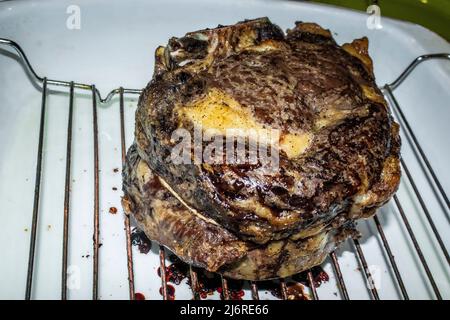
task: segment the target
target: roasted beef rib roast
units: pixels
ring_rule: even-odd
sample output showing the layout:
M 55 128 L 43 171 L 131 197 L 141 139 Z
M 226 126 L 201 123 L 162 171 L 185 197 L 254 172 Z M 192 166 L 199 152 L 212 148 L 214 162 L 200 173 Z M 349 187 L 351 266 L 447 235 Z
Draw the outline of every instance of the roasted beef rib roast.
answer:
M 135 141 L 129 150 L 123 172 L 123 206 L 126 213 L 134 216 L 139 226 L 149 238 L 167 247 L 185 262 L 236 279 L 261 280 L 289 276 L 317 265 L 346 238 L 359 236 L 354 227 L 357 219 L 371 217 L 377 208 L 387 202 L 396 190 L 400 179 L 400 149 L 399 126 L 393 120 L 388 106 L 375 82 L 372 63 L 368 53 L 368 40 L 364 38 L 339 46 L 328 31 L 313 23 L 299 23 L 285 33 L 265 17 L 231 25 L 191 32 L 180 38 L 171 38 L 167 46 L 156 49 L 154 76 L 140 97 L 136 114 Z M 250 142 L 253 138 L 272 147 L 270 155 L 277 154 L 276 166 L 263 160 L 260 150 L 251 161 L 230 161 L 220 152 L 228 146 L 225 138 L 215 145 L 213 161 L 206 161 L 197 154 L 208 148 L 208 142 L 228 135 L 231 128 L 238 136 L 243 132 L 253 132 L 240 141 Z M 181 129 L 189 143 L 183 154 L 184 161 L 174 161 L 173 152 L 181 143 L 173 134 Z M 263 138 L 269 131 L 278 133 L 276 140 Z M 194 140 L 199 133 L 209 139 Z M 251 158 L 246 148 L 244 160 Z

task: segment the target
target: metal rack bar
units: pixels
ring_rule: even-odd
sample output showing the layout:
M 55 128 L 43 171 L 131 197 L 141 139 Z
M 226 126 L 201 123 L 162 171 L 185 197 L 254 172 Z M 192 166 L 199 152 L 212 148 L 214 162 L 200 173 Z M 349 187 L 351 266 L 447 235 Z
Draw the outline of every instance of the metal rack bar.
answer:
M 419 258 L 426 273 L 430 283 L 435 293 L 438 300 L 442 300 L 442 297 L 430 270 L 427 262 L 420 247 L 413 231 L 411 227 L 404 211 L 396 195 L 394 195 L 394 201 L 399 211 L 405 226 L 412 241 Z
M 392 82 L 386 85 L 389 87 L 393 90 L 395 90 L 407 77 L 419 64 L 425 61 L 435 59 L 445 59 L 450 60 L 450 53 L 438 53 L 434 54 L 430 54 L 422 55 L 414 59 L 402 73 Z
M 41 83 L 45 81 L 47 85 L 52 85 L 66 87 L 70 87 L 73 82 L 74 88 L 86 90 L 92 90 L 94 87 L 94 90 L 98 96 L 101 103 L 105 103 L 110 101 L 112 97 L 120 92 L 119 88 L 110 91 L 105 98 L 102 98 L 100 92 L 92 85 L 80 83 L 69 81 L 48 79 L 40 76 L 36 73 L 29 61 L 27 57 L 22 49 L 17 43 L 13 41 L 8 39 L 0 38 L 0 43 L 13 48 L 18 54 L 25 63 L 26 70 L 30 75 L 34 79 Z M 135 94 L 139 94 L 143 91 L 140 89 L 123 89 L 124 93 Z
M 428 209 L 422 197 L 419 192 L 410 172 L 403 159 L 401 159 L 401 164 L 416 195 L 421 207 L 423 210 L 430 226 L 441 249 L 448 263 L 450 264 L 450 258 L 448 252 L 438 231 L 432 219 Z
M 98 134 L 97 104 L 96 89 L 94 85 L 92 85 L 92 97 L 93 119 L 93 129 L 94 151 L 94 198 L 93 223 L 94 227 L 93 240 L 93 283 L 92 294 L 93 300 L 98 300 L 98 285 L 99 263 L 99 239 L 100 233 L 99 226 L 100 222 L 99 211 L 99 157 Z
M 349 297 L 348 292 L 346 287 L 337 257 L 334 251 L 330 253 L 330 255 L 332 262 L 338 281 L 338 286 L 345 300 L 350 300 Z
M 65 182 L 64 205 L 63 237 L 62 269 L 61 294 L 61 300 L 67 300 L 67 279 L 68 257 L 69 226 L 70 204 L 70 189 L 71 181 L 70 183 L 71 173 L 71 161 L 72 139 L 73 108 L 74 102 L 74 87 L 72 82 L 70 87 L 69 110 L 67 130 L 66 164 Z
M 376 301 L 380 299 L 378 293 L 378 292 L 373 282 L 373 278 L 370 271 L 359 241 L 360 240 L 354 239 L 353 238 L 353 243 L 356 249 L 357 255 L 361 264 L 363 268 L 364 274 L 366 278 L 368 285 L 373 297 Z
M 400 118 L 406 129 L 407 133 L 407 137 L 410 141 L 412 146 L 413 146 L 412 150 L 416 155 L 419 160 L 421 157 L 427 168 L 447 207 L 447 209 L 450 209 L 450 203 L 446 193 L 443 188 L 427 157 L 426 156 L 417 139 L 411 128 L 409 123 L 401 108 L 390 87 L 387 84 L 384 88 L 392 102 L 393 110 L 398 116 L 397 118 Z M 419 154 L 416 154 L 418 150 Z
M 384 232 L 384 231 L 378 218 L 376 214 L 373 218 L 380 236 L 392 267 L 398 284 L 405 300 L 409 300 L 409 297 L 407 292 L 402 278 L 397 265 L 393 254 Z
M 424 55 L 415 59 L 402 73 L 399 77 L 390 84 L 386 84 L 383 88 L 387 93 L 388 99 L 393 107 L 393 112 L 397 114 L 406 128 L 407 137 L 410 141 L 417 158 L 422 160 L 427 168 L 447 207 L 450 208 L 448 198 L 430 163 L 411 128 L 410 125 L 392 91 L 398 87 L 415 68 L 418 64 L 431 59 L 445 59 L 450 60 L 450 54 L 444 53 L 439 54 Z M 441 295 L 417 240 L 404 211 L 396 195 L 394 195 L 394 200 L 410 237 L 431 285 L 438 300 L 442 299 Z M 440 235 L 417 187 L 413 179 L 405 162 L 401 158 L 401 163 L 411 185 L 439 245 L 448 263 L 450 263 L 449 255 Z M 419 152 L 420 156 L 416 153 Z
M 36 171 L 34 195 L 33 211 L 32 216 L 32 224 L 31 228 L 29 252 L 28 262 L 27 277 L 25 299 L 30 300 L 31 296 L 34 265 L 36 241 L 39 209 L 40 197 L 41 174 L 42 170 L 42 164 L 43 142 L 45 127 L 46 102 L 47 88 L 47 79 L 43 77 L 43 85 L 41 106 L 41 110 L 39 134 L 37 158 Z
M 448 263 L 450 264 L 450 257 L 445 245 L 437 229 L 433 220 L 425 203 L 407 166 L 403 159 L 400 159 L 403 168 L 406 174 L 416 196 L 423 211 L 439 245 Z M 395 97 L 389 87 L 386 87 L 388 97 L 392 102 L 394 111 L 401 112 L 399 105 Z M 423 155 L 425 163 L 426 163 L 430 173 L 432 173 L 432 177 L 435 174 L 432 168 L 429 164 L 428 159 Z M 444 200 L 448 202 L 448 200 L 445 193 L 442 188 L 441 195 L 443 196 Z M 410 128 L 406 121 L 405 123 L 406 118 L 401 120 L 406 124 L 406 128 Z M 435 182 L 438 187 L 440 186 L 439 180 L 436 179 Z M 421 147 L 417 144 L 416 147 L 420 148 L 421 151 Z M 418 141 L 414 139 L 415 143 Z
M 450 53 L 440 53 L 436 54 L 423 55 L 418 57 L 412 61 L 408 67 L 404 70 L 400 76 L 391 83 L 387 84 L 383 87 L 387 92 L 389 96 L 392 100 L 394 109 L 399 115 L 402 120 L 409 135 L 407 135 L 408 139 L 412 138 L 412 143 L 415 148 L 412 148 L 417 157 L 416 148 L 419 153 L 427 168 L 430 173 L 446 204 L 447 208 L 450 208 L 450 202 L 447 195 L 442 186 L 429 161 L 419 143 L 408 121 L 396 99 L 392 91 L 396 89 L 417 66 L 422 62 L 434 59 L 439 59 L 450 60 Z
M 164 247 L 160 245 L 159 248 L 159 253 L 160 269 L 160 273 L 162 288 L 161 286 L 162 292 L 163 300 L 168 300 L 167 282 L 166 275 L 165 256 L 165 254 Z
M 314 281 L 314 279 L 311 270 L 308 270 L 307 273 L 307 277 L 310 289 L 311 289 L 312 296 L 314 300 L 319 300 L 319 299 L 316 288 Z
M 230 300 L 230 296 L 228 286 L 228 282 L 226 278 L 224 278 L 221 274 L 222 290 L 222 296 L 224 300 Z
M 259 294 L 256 282 L 254 281 L 250 281 L 251 293 L 253 301 L 254 300 L 259 300 Z
M 124 213 L 124 223 L 126 238 L 127 264 L 128 276 L 129 290 L 129 294 L 130 300 L 135 300 L 134 277 L 133 263 L 132 248 L 131 233 L 130 218 L 128 214 Z M 120 101 L 120 125 L 121 147 L 121 151 L 122 167 L 124 166 L 126 157 L 125 129 L 124 112 L 124 90 L 121 86 L 119 89 Z

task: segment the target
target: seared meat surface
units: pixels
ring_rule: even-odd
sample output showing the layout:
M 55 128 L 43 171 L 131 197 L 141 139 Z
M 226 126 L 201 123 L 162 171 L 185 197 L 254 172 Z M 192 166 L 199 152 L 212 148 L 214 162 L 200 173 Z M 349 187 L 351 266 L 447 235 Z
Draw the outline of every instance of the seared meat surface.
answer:
M 364 38 L 339 46 L 328 31 L 313 23 L 299 23 L 285 34 L 265 17 L 228 26 L 188 33 L 183 38 L 171 38 L 167 46 L 157 48 L 154 77 L 141 95 L 136 116 L 135 145 L 130 149 L 124 172 L 124 202 L 126 211 L 133 214 L 149 237 L 167 246 L 184 260 L 212 271 L 219 271 L 231 277 L 257 280 L 290 275 L 320 263 L 329 251 L 352 232 L 355 219 L 370 216 L 391 197 L 398 187 L 400 177 L 398 125 L 393 121 L 387 104 L 375 83 L 372 62 L 368 54 L 368 40 Z M 212 137 L 225 136 L 229 129 L 250 130 L 261 134 L 273 130 L 279 133 L 275 149 L 279 157 L 276 168 L 270 168 L 258 158 L 254 164 L 197 161 L 195 147 L 189 148 L 188 163 L 174 163 L 171 153 L 178 143 L 173 137 L 173 131 L 183 128 L 194 139 L 197 130 Z M 145 179 L 137 171 L 146 171 Z M 208 144 L 203 140 L 201 148 Z
M 141 159 L 137 152 L 136 147 L 132 146 L 129 150 L 127 156 L 127 163 L 124 169 L 124 187 L 127 191 L 122 203 L 126 214 L 133 214 L 138 224 L 149 238 L 164 245 L 187 263 L 215 272 L 219 272 L 231 278 L 239 279 L 260 280 L 281 277 L 286 277 L 312 267 L 321 263 L 336 246 L 350 235 L 356 235 L 353 225 L 350 221 L 335 229 L 329 228 L 313 236 L 295 241 L 288 238 L 261 245 L 242 240 L 222 226 L 206 221 L 202 217 L 186 208 L 163 184 L 162 180 L 154 174 L 145 161 Z

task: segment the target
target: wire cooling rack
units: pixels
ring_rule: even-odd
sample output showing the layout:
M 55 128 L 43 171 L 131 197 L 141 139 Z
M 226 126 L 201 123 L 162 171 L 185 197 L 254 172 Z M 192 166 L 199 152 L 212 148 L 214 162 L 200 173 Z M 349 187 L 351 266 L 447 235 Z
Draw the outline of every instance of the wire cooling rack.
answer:
M 75 97 L 74 89 L 90 91 L 92 103 L 92 114 L 94 174 L 89 183 L 93 183 L 93 227 L 92 244 L 93 252 L 92 299 L 99 299 L 99 276 L 100 234 L 99 191 L 101 187 L 99 180 L 99 142 L 97 109 L 99 104 L 107 103 L 115 96 L 119 95 L 119 104 L 120 122 L 117 127 L 120 132 L 122 165 L 125 160 L 126 148 L 125 138 L 124 99 L 125 95 L 139 95 L 143 90 L 120 87 L 111 91 L 103 98 L 94 84 L 86 84 L 69 81 L 56 80 L 38 76 L 21 47 L 15 41 L 0 38 L 0 45 L 12 47 L 17 53 L 34 81 L 40 85 L 42 92 L 35 181 L 26 283 L 25 299 L 32 299 L 33 275 L 37 241 L 42 167 L 44 135 L 46 130 L 46 107 L 48 95 L 52 94 L 48 87 L 58 87 L 62 90 L 69 89 L 69 95 L 65 173 L 64 203 L 63 212 L 64 218 L 63 227 L 61 271 L 61 299 L 67 299 L 68 286 L 69 228 L 72 156 L 73 120 L 73 110 Z M 428 179 L 435 198 L 441 203 L 443 209 L 447 214 L 450 207 L 450 203 L 447 194 L 417 138 L 396 97 L 394 92 L 420 63 L 434 59 L 443 59 L 450 60 L 450 54 L 440 53 L 419 56 L 408 66 L 396 80 L 381 87 L 395 117 L 400 124 L 416 157 Z M 413 245 L 418 258 L 436 299 L 442 299 L 441 289 L 424 254 L 420 239 L 415 233 L 402 203 L 396 194 L 392 200 L 396 209 L 394 213 L 399 215 Z M 410 185 L 419 204 L 421 212 L 425 217 L 437 242 L 437 249 L 449 266 L 450 260 L 447 248 L 437 228 L 423 195 L 419 191 L 413 175 L 404 159 L 400 159 L 404 174 L 403 182 Z M 409 299 L 407 287 L 394 254 L 395 243 L 390 243 L 376 214 L 372 219 L 382 241 L 382 245 L 396 279 L 396 283 L 403 299 Z M 126 259 L 128 275 L 129 299 L 136 299 L 130 216 L 123 215 L 125 235 Z M 376 300 L 380 298 L 364 253 L 361 245 L 358 239 L 350 239 L 351 246 L 355 252 L 361 266 L 360 270 L 366 279 L 372 298 Z M 330 258 L 341 295 L 344 299 L 349 300 L 348 281 L 352 281 L 351 277 L 346 278 L 341 269 L 338 257 L 335 252 L 331 252 Z M 166 273 L 166 249 L 159 245 L 159 255 L 161 286 L 161 294 L 164 300 L 171 298 Z M 188 273 L 193 299 L 200 299 L 198 277 L 198 271 L 190 267 Z M 310 270 L 305 273 L 312 299 L 320 299 L 312 271 Z M 221 277 L 221 299 L 230 299 L 229 284 L 231 280 Z M 251 281 L 249 285 L 252 299 L 259 300 L 258 282 Z M 285 279 L 279 279 L 281 298 L 290 299 Z

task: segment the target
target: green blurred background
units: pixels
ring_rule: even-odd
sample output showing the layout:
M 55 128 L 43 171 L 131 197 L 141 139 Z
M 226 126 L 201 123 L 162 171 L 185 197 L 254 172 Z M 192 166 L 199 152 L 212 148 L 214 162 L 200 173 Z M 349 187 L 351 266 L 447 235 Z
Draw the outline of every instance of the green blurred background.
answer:
M 421 25 L 439 34 L 448 41 L 450 41 L 450 0 L 380 0 L 376 1 L 364 0 L 314 0 L 310 2 L 318 2 L 365 11 L 370 4 L 377 4 L 381 10 L 381 17 L 385 16 L 413 22 Z

